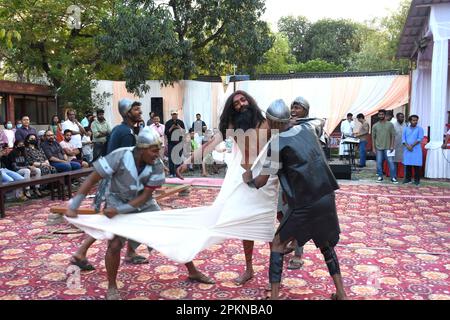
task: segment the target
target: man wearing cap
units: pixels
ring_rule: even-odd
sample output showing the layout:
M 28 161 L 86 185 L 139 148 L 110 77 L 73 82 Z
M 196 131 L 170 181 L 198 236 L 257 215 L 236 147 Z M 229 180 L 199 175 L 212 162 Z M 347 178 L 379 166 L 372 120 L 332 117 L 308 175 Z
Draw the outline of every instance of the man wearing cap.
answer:
M 78 209 L 92 187 L 103 179 L 110 179 L 106 201 L 107 207 L 103 212 L 105 216 L 111 219 L 119 214 L 129 214 L 144 211 L 159 211 L 160 207 L 153 198 L 153 192 L 165 182 L 164 166 L 159 156 L 161 141 L 159 135 L 152 129 L 148 127 L 141 131 L 137 139 L 136 147 L 130 147 L 120 148 L 93 163 L 94 171 L 83 184 L 76 195 L 69 204 L 66 216 L 70 218 L 76 218 Z M 120 300 L 120 294 L 118 290 L 116 281 L 120 260 L 120 252 L 126 240 L 122 237 L 116 235 L 109 241 L 105 259 L 105 264 L 107 271 L 108 283 L 107 300 Z M 190 279 L 206 283 L 214 282 L 195 268 L 194 263 L 190 262 L 186 264 Z
M 121 99 L 118 106 L 119 112 L 123 118 L 123 122 L 112 130 L 109 141 L 107 145 L 107 154 L 111 154 L 114 150 L 125 147 L 132 147 L 136 145 L 136 137 L 133 130 L 134 125 L 141 120 L 142 111 L 140 102 L 134 102 L 128 99 Z M 88 236 L 83 242 L 77 251 L 72 255 L 70 262 L 84 271 L 88 271 L 96 269 L 87 261 L 87 251 L 95 241 L 95 238 Z M 127 246 L 127 251 L 125 257 L 125 261 L 134 264 L 141 264 L 148 263 L 148 260 L 143 256 L 136 254 L 135 249 L 140 245 L 132 241 L 130 241 Z M 94 201 L 95 208 L 97 212 L 100 211 L 103 202 L 108 188 L 109 179 L 106 178 L 101 180 Z
M 336 294 L 331 295 L 333 299 L 346 299 L 339 267 L 339 263 L 334 248 L 339 240 L 340 229 L 336 209 L 334 190 L 339 188 L 322 151 L 318 137 L 322 130 L 325 121 L 318 119 L 308 119 L 300 120 L 297 126 L 290 125 L 290 111 L 283 100 L 276 100 L 269 107 L 266 113 L 269 126 L 272 130 L 279 130 L 279 135 L 274 137 L 269 148 L 263 171 L 255 179 L 251 170 L 247 170 L 243 175 L 243 180 L 249 187 L 259 189 L 267 183 L 271 174 L 277 174 L 282 188 L 286 195 L 288 206 L 288 212 L 281 222 L 273 240 L 270 257 L 269 280 L 271 284 L 271 299 L 278 299 L 282 272 L 284 251 L 288 242 L 295 238 L 300 246 L 312 239 L 323 255 L 329 271 L 336 287 Z
M 39 130 L 37 136 L 37 147 L 40 148 L 42 143 L 44 143 L 46 136 L 45 137 L 46 131 L 44 130 Z
M 168 146 L 169 170 L 170 177 L 175 177 L 178 165 L 175 165 L 174 160 L 176 161 L 181 159 L 181 149 L 178 155 L 176 153 L 173 149 L 181 142 L 185 133 L 185 125 L 183 121 L 178 118 L 178 112 L 174 110 L 171 113 L 172 118 L 166 122 L 165 127 L 165 135 L 167 136 Z

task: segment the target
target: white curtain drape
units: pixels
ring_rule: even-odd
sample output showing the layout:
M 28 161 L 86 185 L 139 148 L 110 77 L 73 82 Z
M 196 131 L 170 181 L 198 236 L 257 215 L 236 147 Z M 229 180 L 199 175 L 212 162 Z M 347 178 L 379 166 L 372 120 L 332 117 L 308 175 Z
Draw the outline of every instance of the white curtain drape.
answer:
M 289 105 L 298 96 L 302 96 L 310 102 L 310 117 L 327 118 L 325 130 L 330 135 L 349 111 L 355 114 L 362 113 L 367 116 L 373 114 L 379 109 L 395 109 L 408 103 L 409 97 L 408 87 L 409 81 L 407 76 L 388 75 L 388 76 L 345 77 L 335 78 L 294 79 L 284 80 L 261 80 L 238 82 L 238 89 L 244 90 L 254 97 L 261 109 L 265 111 L 273 100 L 282 98 Z
M 448 58 L 450 31 L 450 3 L 445 4 L 432 5 L 430 16 L 430 28 L 433 34 L 434 41 L 431 80 L 431 94 L 430 117 L 430 143 L 427 144 L 428 153 L 426 165 L 426 177 L 433 178 L 450 178 L 450 170 L 446 170 L 450 164 L 444 158 L 444 154 L 440 148 L 445 131 L 446 113 L 447 109 L 448 77 Z
M 419 61 L 417 69 L 413 71 L 412 80 L 411 105 L 411 109 L 410 114 L 414 114 L 418 115 L 420 120 L 420 125 L 425 129 L 425 134 L 427 133 L 427 129 L 430 125 L 430 116 L 431 94 L 431 63 L 427 61 Z
M 212 84 L 208 82 L 192 81 L 185 81 L 185 89 L 183 99 L 183 120 L 186 126 L 186 130 L 188 130 L 196 119 L 195 115 L 200 112 L 201 118 L 206 124 L 208 128 L 211 128 L 212 122 L 211 106 L 212 96 Z

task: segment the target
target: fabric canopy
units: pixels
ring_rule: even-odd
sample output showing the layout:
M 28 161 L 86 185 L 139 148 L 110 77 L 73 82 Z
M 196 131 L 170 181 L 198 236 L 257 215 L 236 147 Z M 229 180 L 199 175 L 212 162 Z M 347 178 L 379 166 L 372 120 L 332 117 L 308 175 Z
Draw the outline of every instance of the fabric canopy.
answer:
M 300 94 L 309 101 L 311 106 L 310 113 L 312 117 L 327 118 L 325 130 L 329 134 L 337 127 L 348 112 L 370 115 L 381 109 L 394 109 L 409 103 L 409 76 L 385 76 L 348 77 L 330 78 L 296 79 L 267 81 L 267 80 L 246 81 L 236 83 L 237 89 L 245 90 L 254 97 L 261 109 L 265 111 L 273 100 L 282 98 L 288 105 Z M 221 83 L 213 83 L 187 80 L 177 82 L 170 86 L 162 86 L 159 81 L 149 81 L 150 91 L 141 98 L 127 92 L 124 82 L 99 81 L 94 93 L 100 94 L 106 90 L 111 96 L 105 109 L 109 108 L 106 113 L 107 120 L 114 125 L 120 123 L 121 118 L 115 106 L 120 99 L 126 97 L 137 100 L 142 102 L 144 119 L 147 120 L 151 107 L 151 97 L 163 97 L 164 118 L 166 122 L 170 117 L 170 111 L 175 110 L 179 111 L 179 118 L 185 121 L 186 126 L 190 126 L 195 119 L 195 114 L 199 112 L 209 128 L 217 128 L 225 101 L 233 92 L 233 85 L 225 86 Z
M 247 81 L 238 83 L 238 88 L 249 92 L 257 101 L 262 110 L 266 110 L 272 101 L 282 98 L 289 105 L 298 96 L 302 96 L 310 102 L 310 117 L 327 118 L 325 130 L 328 134 L 332 133 L 349 112 L 354 114 L 361 113 L 367 116 L 375 113 L 380 109 L 395 109 L 409 103 L 409 76 L 385 76 L 350 77 L 332 78 L 297 79 L 285 80 L 261 81 Z

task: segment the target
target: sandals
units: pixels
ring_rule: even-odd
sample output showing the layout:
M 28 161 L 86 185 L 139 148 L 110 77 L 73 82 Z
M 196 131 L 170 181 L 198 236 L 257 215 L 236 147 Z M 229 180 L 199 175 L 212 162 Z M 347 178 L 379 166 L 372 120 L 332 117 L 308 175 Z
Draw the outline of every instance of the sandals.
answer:
M 89 263 L 87 259 L 83 259 L 81 260 L 77 258 L 72 256 L 71 260 L 70 258 L 70 263 L 77 266 L 83 271 L 90 271 L 95 270 L 95 267 Z
M 287 269 L 291 270 L 295 270 L 299 269 L 303 266 L 304 262 L 301 258 L 295 257 L 294 257 L 290 259 L 288 263 Z
M 145 257 L 138 255 L 134 255 L 136 256 L 129 257 L 125 257 L 125 262 L 128 263 L 137 265 L 142 264 L 147 264 L 150 262 Z

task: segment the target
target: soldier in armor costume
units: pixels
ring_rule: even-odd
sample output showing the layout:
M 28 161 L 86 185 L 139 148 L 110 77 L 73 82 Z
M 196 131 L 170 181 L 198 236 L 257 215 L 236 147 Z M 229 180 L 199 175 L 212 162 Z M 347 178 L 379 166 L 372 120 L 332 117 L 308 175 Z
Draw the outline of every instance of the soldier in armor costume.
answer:
M 324 123 L 322 119 L 300 119 L 294 127 L 289 121 L 290 111 L 283 100 L 276 100 L 271 104 L 266 113 L 270 129 L 279 130 L 279 136 L 273 137 L 264 166 L 264 170 L 254 179 L 252 171 L 248 170 L 243 174 L 244 181 L 249 187 L 258 189 L 264 186 L 268 181 L 270 174 L 277 174 L 282 188 L 287 198 L 288 209 L 287 213 L 283 218 L 273 240 L 270 257 L 269 280 L 271 284 L 271 299 L 278 299 L 281 280 L 285 247 L 291 240 L 296 239 L 300 247 L 312 239 L 324 256 L 325 261 L 336 288 L 336 293 L 332 295 L 332 299 L 347 299 L 344 289 L 337 256 L 334 249 L 338 242 L 340 231 L 335 201 L 335 191 L 339 187 L 326 161 L 318 138 Z

